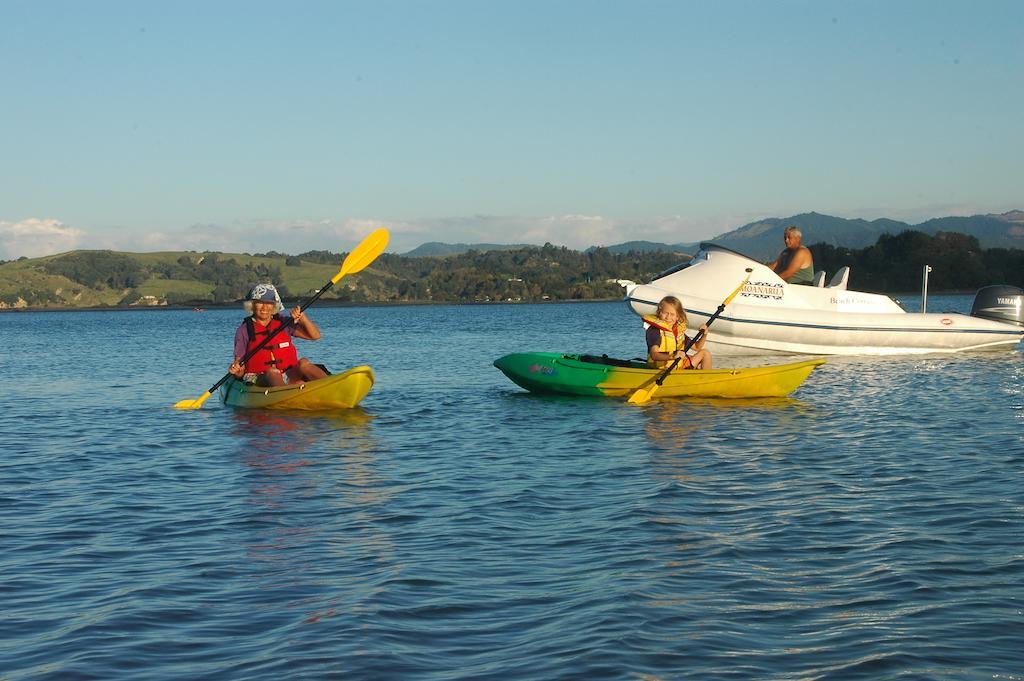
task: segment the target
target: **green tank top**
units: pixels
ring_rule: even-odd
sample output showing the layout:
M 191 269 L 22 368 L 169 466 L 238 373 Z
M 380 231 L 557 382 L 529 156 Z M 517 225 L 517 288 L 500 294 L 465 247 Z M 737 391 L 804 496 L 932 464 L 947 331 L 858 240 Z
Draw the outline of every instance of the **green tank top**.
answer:
M 788 282 L 791 284 L 804 284 L 809 285 L 813 284 L 814 274 L 813 269 L 813 265 L 809 265 L 796 271 Z M 784 271 L 789 266 L 789 260 L 795 256 L 796 252 L 789 252 L 780 267 L 780 271 Z
M 788 283 L 793 284 L 813 284 L 813 266 L 806 266 L 795 273 Z

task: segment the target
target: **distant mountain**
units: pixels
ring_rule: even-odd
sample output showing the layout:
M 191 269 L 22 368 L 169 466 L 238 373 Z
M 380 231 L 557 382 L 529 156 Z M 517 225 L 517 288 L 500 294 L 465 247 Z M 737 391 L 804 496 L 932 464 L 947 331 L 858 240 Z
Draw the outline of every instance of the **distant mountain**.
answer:
M 637 240 L 638 241 L 630 241 L 606 247 L 611 253 L 621 254 L 631 252 L 645 253 L 658 252 L 689 254 L 693 253 L 693 249 L 686 245 L 679 244 L 673 245 L 657 242 Z M 597 247 L 592 245 L 586 252 L 594 251 Z
M 809 245 L 823 242 L 835 246 L 844 246 L 850 248 L 861 248 L 875 243 L 880 235 L 887 233 L 896 234 L 913 228 L 908 224 L 893 220 L 883 219 L 868 221 L 861 219 L 846 219 L 812 212 L 784 218 L 768 218 L 748 224 L 708 240 L 762 261 L 774 258 L 783 248 L 783 229 L 790 224 L 801 228 L 803 245 Z
M 856 249 L 873 245 L 883 233 L 895 235 L 908 230 L 916 230 L 932 235 L 938 232 L 956 232 L 977 237 L 982 248 L 1024 248 L 1024 211 L 1014 210 L 1006 213 L 961 217 L 934 218 L 917 225 L 885 218 L 869 221 L 861 219 L 848 219 L 812 212 L 784 218 L 765 218 L 706 240 L 732 249 L 761 261 L 773 259 L 783 248 L 782 234 L 784 227 L 793 224 L 801 228 L 805 246 L 820 243 Z M 430 241 L 404 254 L 408 257 L 431 257 L 459 255 L 469 251 L 512 250 L 532 247 L 526 244 L 451 244 Z M 607 246 L 610 253 L 621 254 L 632 252 L 693 254 L 699 247 L 699 242 L 669 244 L 658 242 L 635 240 Z M 588 252 L 598 247 L 589 247 Z
M 403 254 L 407 257 L 437 257 L 459 255 L 474 250 L 482 252 L 492 250 L 512 250 L 530 247 L 525 244 L 488 244 L 484 243 L 472 244 L 450 244 L 439 242 L 429 242 Z
M 913 228 L 931 235 L 940 231 L 947 232 L 959 232 L 977 237 L 982 248 L 1024 248 L 1024 211 L 1016 210 L 1002 214 L 965 217 L 950 217 L 931 219 Z
M 774 258 L 783 248 L 782 234 L 784 227 L 792 224 L 801 228 L 803 245 L 822 243 L 850 248 L 863 248 L 876 243 L 879 236 L 886 233 L 896 235 L 910 229 L 933 235 L 938 232 L 957 232 L 977 237 L 982 248 L 1024 248 L 1024 212 L 1015 210 L 1004 214 L 938 218 L 915 225 L 889 219 L 868 221 L 861 219 L 846 219 L 812 212 L 785 218 L 769 218 L 748 224 L 708 240 L 762 261 Z

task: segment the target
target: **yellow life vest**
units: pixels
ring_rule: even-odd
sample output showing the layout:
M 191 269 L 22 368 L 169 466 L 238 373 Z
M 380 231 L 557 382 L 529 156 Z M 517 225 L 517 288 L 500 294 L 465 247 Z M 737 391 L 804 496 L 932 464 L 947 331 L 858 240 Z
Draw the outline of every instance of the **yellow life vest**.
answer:
M 673 353 L 685 347 L 686 339 L 684 333 L 686 326 L 678 323 L 673 326 L 669 326 L 662 320 L 654 316 L 644 315 L 642 318 L 646 326 L 652 326 L 659 329 L 661 341 L 657 349 L 664 353 Z M 647 361 L 649 366 L 659 368 L 665 368 L 672 362 L 655 360 L 649 347 Z

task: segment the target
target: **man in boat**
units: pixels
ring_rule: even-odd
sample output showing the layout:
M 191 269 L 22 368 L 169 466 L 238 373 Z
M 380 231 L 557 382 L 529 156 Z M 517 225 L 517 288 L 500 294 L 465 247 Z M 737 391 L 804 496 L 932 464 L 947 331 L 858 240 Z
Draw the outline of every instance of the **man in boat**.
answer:
M 786 247 L 769 267 L 779 275 L 786 283 L 812 285 L 814 272 L 812 255 L 808 248 L 802 245 L 802 232 L 796 225 L 790 225 L 784 229 L 784 240 Z
M 245 318 L 235 333 L 234 360 L 229 369 L 230 373 L 240 380 L 262 386 L 278 386 L 286 383 L 295 384 L 326 377 L 325 371 L 305 358 L 299 358 L 293 342 L 294 337 L 314 341 L 320 339 L 320 332 L 317 326 L 305 315 L 300 306 L 293 308 L 289 315 L 281 314 L 284 307 L 276 287 L 271 284 L 257 284 L 246 296 L 242 307 L 252 315 Z M 274 337 L 243 365 L 241 359 L 264 340 L 268 334 Z

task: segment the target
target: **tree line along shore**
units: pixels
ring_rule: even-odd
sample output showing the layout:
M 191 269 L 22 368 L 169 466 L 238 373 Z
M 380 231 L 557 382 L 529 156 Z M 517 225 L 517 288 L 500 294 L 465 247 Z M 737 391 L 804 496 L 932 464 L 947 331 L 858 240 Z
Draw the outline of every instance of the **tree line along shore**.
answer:
M 284 297 L 296 300 L 312 294 L 338 271 L 345 254 L 318 250 L 290 256 L 282 253 L 245 254 L 181 252 L 131 253 L 108 251 L 75 251 L 62 254 L 0 263 L 0 309 L 116 308 L 146 306 L 216 306 L 236 304 L 255 282 L 275 282 Z M 644 281 L 690 257 L 674 251 L 617 252 L 601 247 L 580 251 L 546 244 L 542 246 L 468 252 L 440 257 L 415 257 L 384 253 L 370 266 L 324 294 L 323 301 L 336 304 L 524 302 L 618 300 L 624 295 L 617 279 Z M 1024 287 L 1024 249 L 981 248 L 977 238 L 949 231 L 931 235 L 912 230 L 895 235 L 883 235 L 872 245 L 858 250 L 821 243 L 809 245 L 816 269 L 832 273 L 845 265 L 851 268 L 849 288 L 880 293 L 901 293 L 919 290 L 923 265 L 932 265 L 929 290 L 934 293 L 970 291 L 994 283 Z

